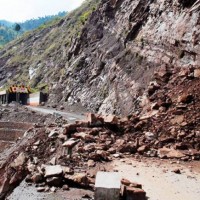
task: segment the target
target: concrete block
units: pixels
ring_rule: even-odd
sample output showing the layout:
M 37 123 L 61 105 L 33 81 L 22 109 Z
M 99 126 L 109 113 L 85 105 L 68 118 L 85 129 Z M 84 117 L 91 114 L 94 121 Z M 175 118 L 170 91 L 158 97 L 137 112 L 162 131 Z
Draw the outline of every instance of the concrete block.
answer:
M 98 172 L 96 177 L 95 186 L 95 200 L 119 200 L 120 198 L 120 194 L 121 176 L 116 172 Z

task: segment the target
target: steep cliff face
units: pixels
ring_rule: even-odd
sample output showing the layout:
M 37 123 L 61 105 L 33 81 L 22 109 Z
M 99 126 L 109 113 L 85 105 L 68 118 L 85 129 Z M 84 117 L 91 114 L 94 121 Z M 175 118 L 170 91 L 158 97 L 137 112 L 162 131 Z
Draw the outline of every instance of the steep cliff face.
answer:
M 134 110 L 141 95 L 150 81 L 155 69 L 164 65 L 167 67 L 180 67 L 199 66 L 200 62 L 199 49 L 200 51 L 199 38 L 200 25 L 199 10 L 199 3 L 194 1 L 179 1 L 161 0 L 153 1 L 137 0 L 133 1 L 129 0 L 117 0 L 115 1 L 103 1 L 96 12 L 93 13 L 89 21 L 85 27 L 80 38 L 73 47 L 74 50 L 70 52 L 70 60 L 72 64 L 75 60 L 79 64 L 74 72 L 70 66 L 67 71 L 71 70 L 71 74 L 67 75 L 68 82 L 65 94 L 68 94 L 68 100 L 79 99 L 85 106 L 101 112 L 112 112 L 126 114 Z
M 49 102 L 66 102 L 70 104 L 78 102 L 93 111 L 103 113 L 112 113 L 125 115 L 137 110 L 141 100 L 141 96 L 145 96 L 145 90 L 148 86 L 156 69 L 161 67 L 170 68 L 179 67 L 183 68 L 196 67 L 200 67 L 200 38 L 199 34 L 200 30 L 200 0 L 153 0 L 149 1 L 143 0 L 102 0 L 96 10 L 92 14 L 80 33 L 80 36 L 73 36 L 69 42 L 62 42 L 67 36 L 68 32 L 63 24 L 58 29 L 62 31 L 63 38 L 61 44 L 52 52 L 49 48 L 49 56 L 44 60 L 42 57 L 36 66 L 30 65 L 35 70 L 42 71 L 38 77 L 38 83 L 43 82 L 51 83 L 50 90 Z M 39 42 L 40 35 L 34 35 L 26 41 L 22 41 L 9 48 L 16 48 L 15 45 L 28 46 L 26 52 L 33 48 L 32 44 L 37 44 L 37 51 L 33 50 L 29 55 L 31 60 L 36 51 L 38 56 L 45 43 L 50 40 L 55 41 L 55 38 L 60 38 L 60 32 L 56 31 L 54 35 L 52 35 L 55 26 L 40 32 L 45 40 L 43 44 Z M 9 74 L 12 80 L 13 73 L 3 75 L 5 67 L 10 68 L 16 73 L 20 73 L 20 68 L 9 64 L 5 53 L 1 58 L 1 84 Z M 73 22 L 73 16 L 71 16 L 69 23 Z M 63 20 L 64 25 L 70 19 Z M 48 51 L 45 48 L 41 51 Z

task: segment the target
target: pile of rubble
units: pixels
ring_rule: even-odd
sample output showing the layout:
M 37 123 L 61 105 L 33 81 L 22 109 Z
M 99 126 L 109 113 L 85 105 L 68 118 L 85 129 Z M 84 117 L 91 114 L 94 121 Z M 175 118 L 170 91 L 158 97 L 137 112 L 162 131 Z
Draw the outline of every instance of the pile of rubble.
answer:
M 25 181 L 35 183 L 38 191 L 56 191 L 56 188 L 62 188 L 66 191 L 72 186 L 94 189 L 95 177 L 88 172 L 88 169 L 93 168 L 100 162 L 105 162 L 131 155 L 137 157 L 141 156 L 174 159 L 179 159 L 183 161 L 200 160 L 200 134 L 199 130 L 200 110 L 200 88 L 198 87 L 200 82 L 200 70 L 191 68 L 183 69 L 171 68 L 170 70 L 165 67 L 161 67 L 155 74 L 155 80 L 151 82 L 146 93 L 143 97 L 140 105 L 141 109 L 139 113 L 122 118 L 112 115 L 100 115 L 89 113 L 85 121 L 78 121 L 72 124 L 65 124 L 61 123 L 38 127 L 32 130 L 36 133 L 34 138 L 15 151 L 0 168 L 0 175 L 3 174 L 0 180 L 1 185 L 0 192 L 4 191 L 8 191 L 8 187 L 15 186 L 28 174 Z

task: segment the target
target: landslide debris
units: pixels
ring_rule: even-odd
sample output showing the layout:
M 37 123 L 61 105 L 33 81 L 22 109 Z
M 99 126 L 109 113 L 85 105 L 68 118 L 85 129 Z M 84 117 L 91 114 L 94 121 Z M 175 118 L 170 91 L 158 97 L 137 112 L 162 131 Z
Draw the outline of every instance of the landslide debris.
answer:
M 199 70 L 193 67 L 187 68 L 169 68 L 164 66 L 154 73 L 154 77 L 145 92 L 137 112 L 126 117 L 122 118 L 112 115 L 101 115 L 88 113 L 86 121 L 78 121 L 72 124 L 63 124 L 62 122 L 58 125 L 52 124 L 40 127 L 32 140 L 17 149 L 15 153 L 11 154 L 1 169 L 2 176 L 1 180 L 5 188 L 11 188 L 15 186 L 27 175 L 26 182 L 33 182 L 36 186 L 38 191 L 56 191 L 56 188 L 60 188 L 67 189 L 74 186 L 85 188 L 94 189 L 94 182 L 95 178 L 94 174 L 90 174 L 90 169 L 97 167 L 99 164 L 125 157 L 134 156 L 139 159 L 141 156 L 150 157 L 157 157 L 163 159 L 176 159 L 184 161 L 200 160 L 199 112 L 200 106 L 199 87 L 200 79 Z M 181 173 L 175 170 L 174 173 Z

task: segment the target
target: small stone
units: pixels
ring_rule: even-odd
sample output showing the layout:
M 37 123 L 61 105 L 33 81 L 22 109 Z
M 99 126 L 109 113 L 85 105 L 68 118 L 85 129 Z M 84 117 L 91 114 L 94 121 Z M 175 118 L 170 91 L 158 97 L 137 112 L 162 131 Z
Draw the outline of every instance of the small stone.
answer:
M 49 133 L 48 137 L 51 138 L 53 138 L 57 136 L 58 136 L 59 133 L 57 132 L 59 131 L 53 130 Z
M 37 187 L 37 192 L 41 192 L 45 191 L 45 187 Z
M 49 162 L 49 164 L 54 165 L 56 165 L 56 157 L 53 157 Z
M 51 187 L 50 190 L 52 192 L 56 192 L 56 187 Z
M 71 148 L 75 146 L 78 142 L 79 141 L 72 139 L 67 140 L 66 142 L 64 142 L 62 146 L 64 147 Z
M 65 184 L 66 185 L 63 185 L 62 189 L 65 190 L 69 190 L 69 186 Z
M 90 167 L 95 167 L 96 163 L 95 164 L 94 160 L 88 160 L 87 164 L 89 168 Z
M 178 168 L 171 171 L 177 174 L 181 174 L 181 170 Z

